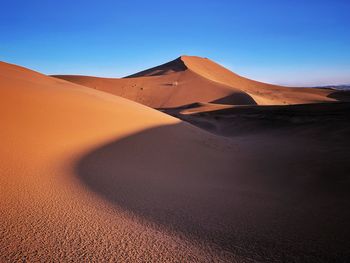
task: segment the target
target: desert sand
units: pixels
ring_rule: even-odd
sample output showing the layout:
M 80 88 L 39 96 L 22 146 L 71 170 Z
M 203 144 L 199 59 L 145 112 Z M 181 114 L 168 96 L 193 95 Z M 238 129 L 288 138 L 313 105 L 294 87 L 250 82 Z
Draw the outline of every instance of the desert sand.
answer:
M 251 80 L 240 76 L 206 58 L 191 56 L 182 56 L 177 59 L 154 68 L 149 69 L 124 78 L 115 79 L 111 78 L 102 78 L 86 76 L 58 75 L 54 76 L 59 78 L 124 97 L 154 108 L 163 108 L 176 107 L 197 102 L 204 103 L 213 103 L 235 105 L 280 105 L 325 102 L 336 101 L 337 99 L 329 96 L 336 91 L 328 89 L 290 88 L 263 83 Z
M 0 133 L 0 262 L 7 262 L 245 262 L 344 262 L 350 255 L 349 170 L 350 105 L 346 102 L 337 102 L 342 96 L 331 97 L 334 91 L 326 89 L 293 89 L 255 82 L 239 76 L 206 59 L 194 57 L 182 57 L 172 62 L 122 79 L 75 76 L 50 77 L 15 65 L 0 62 L 0 110 L 2 126 Z

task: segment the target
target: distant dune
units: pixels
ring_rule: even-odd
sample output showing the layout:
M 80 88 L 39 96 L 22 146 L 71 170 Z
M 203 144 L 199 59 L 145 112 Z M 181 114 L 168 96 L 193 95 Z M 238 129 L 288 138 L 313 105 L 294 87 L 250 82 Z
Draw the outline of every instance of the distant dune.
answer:
M 206 59 L 194 57 L 183 57 L 163 65 L 122 79 L 111 79 L 77 76 L 50 77 L 18 66 L 0 62 L 0 194 L 0 262 L 345 262 L 350 256 L 349 200 L 350 112 L 349 103 L 340 103 L 330 96 L 333 91 L 325 89 L 293 89 L 255 82 L 241 77 Z M 301 105 L 281 105 L 305 103 Z
M 216 103 L 234 105 L 251 105 L 255 104 L 264 105 L 279 105 L 322 102 L 336 101 L 328 96 L 332 91 L 323 89 L 299 88 L 291 88 L 262 83 L 245 78 L 238 75 L 208 59 L 192 56 L 182 56 L 177 59 L 162 65 L 135 74 L 122 79 L 100 78 L 84 76 L 60 75 L 54 76 L 76 83 L 124 97 L 154 108 L 162 108 L 175 107 L 193 103 Z

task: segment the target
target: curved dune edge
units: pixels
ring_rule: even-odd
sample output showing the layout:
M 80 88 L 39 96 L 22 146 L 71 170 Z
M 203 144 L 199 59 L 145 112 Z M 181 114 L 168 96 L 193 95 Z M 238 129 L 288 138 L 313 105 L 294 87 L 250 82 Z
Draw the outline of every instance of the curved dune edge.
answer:
M 349 241 L 347 227 L 350 214 L 346 208 L 347 204 L 349 177 L 345 170 L 349 169 L 346 158 L 349 144 L 340 146 L 345 141 L 333 142 L 339 136 L 338 131 L 329 138 L 320 137 L 312 126 L 303 125 L 305 129 L 293 129 L 288 133 L 282 131 L 269 134 L 264 133 L 227 140 L 213 136 L 202 136 L 195 130 L 191 132 L 183 130 L 180 124 L 153 128 L 109 143 L 95 149 L 79 160 L 76 167 L 76 172 L 81 180 L 91 189 L 112 203 L 116 204 L 169 231 L 178 233 L 182 237 L 188 237 L 210 250 L 211 244 L 232 255 L 224 261 L 298 262 L 302 261 L 315 262 L 340 261 L 347 258 Z M 204 261 L 220 259 L 212 256 Z M 139 166 L 130 167 L 130 160 Z M 350 129 L 347 125 L 343 137 Z M 328 151 L 334 153 L 330 157 Z
M 273 85 L 252 80 L 242 77 L 236 74 L 216 63 L 208 59 L 194 56 L 182 56 L 172 61 L 164 64 L 120 79 L 91 77 L 87 76 L 59 75 L 55 76 L 72 82 L 118 95 L 154 108 L 168 108 L 177 107 L 194 103 L 217 103 L 231 105 L 283 105 L 313 103 L 328 102 L 337 101 L 329 95 L 335 92 L 329 89 L 305 88 L 292 88 Z
M 77 161 L 93 150 L 111 141 L 118 140 L 147 129 L 161 126 L 178 124 L 186 135 L 189 129 L 201 134 L 197 129 L 191 128 L 174 118 L 154 110 L 127 100 L 50 77 L 16 66 L 0 62 L 0 111 L 2 126 L 1 132 L 0 164 L 0 262 L 31 261 L 59 262 L 63 260 L 105 262 L 109 260 L 121 262 L 164 262 L 169 261 L 204 262 L 206 258 L 226 258 L 204 246 L 197 245 L 188 239 L 179 237 L 170 231 L 164 231 L 147 221 L 114 203 L 107 202 L 102 196 L 91 191 L 81 180 L 74 169 Z M 130 168 L 138 166 L 130 160 Z
M 256 101 L 258 105 L 282 105 L 299 104 L 334 101 L 333 99 L 327 97 L 330 93 L 328 90 L 304 88 L 294 88 L 286 87 L 264 83 L 248 79 L 238 75 L 218 64 L 208 59 L 194 56 L 183 56 L 182 59 L 187 67 L 198 74 L 206 78 L 216 82 L 240 89 L 250 95 Z

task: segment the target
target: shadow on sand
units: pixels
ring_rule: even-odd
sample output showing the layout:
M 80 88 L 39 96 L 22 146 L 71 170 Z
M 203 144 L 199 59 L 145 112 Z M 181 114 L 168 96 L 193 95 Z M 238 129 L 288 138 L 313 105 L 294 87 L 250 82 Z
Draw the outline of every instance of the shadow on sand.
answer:
M 257 105 L 257 104 L 253 98 L 249 95 L 245 93 L 233 93 L 233 94 L 226 96 L 209 102 L 212 103 L 218 104 L 235 105 Z
M 349 255 L 346 249 L 349 244 L 349 229 L 344 229 L 344 225 L 350 214 L 344 211 L 349 195 L 343 196 L 341 200 L 325 197 L 324 190 L 309 192 L 307 187 L 315 183 L 315 188 L 319 187 L 318 177 L 312 175 L 325 168 L 323 176 L 331 176 L 332 165 L 326 162 L 322 163 L 320 169 L 302 171 L 303 165 L 297 166 L 297 162 L 306 162 L 308 158 L 316 162 L 318 150 L 304 150 L 303 144 L 278 152 L 275 147 L 284 147 L 279 142 L 258 146 L 253 142 L 243 143 L 230 147 L 218 137 L 204 135 L 180 124 L 149 129 L 100 147 L 82 158 L 76 167 L 79 178 L 92 190 L 111 202 L 158 226 L 191 238 L 197 242 L 205 244 L 212 244 L 226 251 L 256 260 L 287 261 L 316 261 L 340 260 Z M 277 165 L 273 158 L 279 158 Z M 274 180 L 279 183 L 268 183 Z

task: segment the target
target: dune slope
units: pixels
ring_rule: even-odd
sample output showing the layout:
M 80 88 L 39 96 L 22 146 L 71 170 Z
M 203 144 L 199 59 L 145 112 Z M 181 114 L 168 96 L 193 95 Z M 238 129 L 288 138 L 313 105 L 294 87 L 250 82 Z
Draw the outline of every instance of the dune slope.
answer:
M 254 100 L 248 95 L 236 89 L 232 89 L 231 87 L 208 80 L 190 71 L 186 70 L 185 71 L 177 72 L 169 74 L 143 77 L 116 79 L 111 79 L 82 76 L 56 76 L 56 77 L 82 85 L 103 91 L 132 100 L 153 108 L 160 108 L 175 107 L 199 101 L 206 101 L 206 102 L 224 99 L 223 102 L 230 104 L 255 104 Z
M 240 89 L 242 91 L 250 95 L 256 101 L 258 105 L 276 105 L 297 104 L 333 101 L 328 96 L 330 92 L 323 89 L 297 88 L 292 88 L 269 84 L 256 81 L 245 78 L 236 74 L 216 63 L 208 59 L 194 56 L 184 56 L 182 59 L 189 69 L 206 78 L 216 82 Z
M 169 116 L 133 102 L 50 77 L 16 66 L 0 62 L 0 113 L 1 117 L 0 182 L 0 262 L 30 261 L 60 262 L 64 261 L 87 262 L 129 262 L 204 261 L 205 256 L 221 258 L 208 250 L 204 250 L 185 239 L 181 240 L 170 233 L 160 231 L 144 220 L 140 219 L 125 209 L 106 201 L 102 196 L 91 191 L 81 180 L 75 169 L 78 160 L 100 146 L 152 127 L 179 124 L 178 132 L 186 138 L 191 138 L 193 131 L 188 126 Z M 128 162 L 131 170 L 137 168 L 138 164 L 131 158 Z
M 336 101 L 336 99 L 329 96 L 333 91 L 324 89 L 296 88 L 291 88 L 268 84 L 255 81 L 242 77 L 208 59 L 192 56 L 182 56 L 175 60 L 164 64 L 129 76 L 121 79 L 101 78 L 84 76 L 58 75 L 56 77 L 77 83 L 83 85 L 115 94 L 141 103 L 154 108 L 165 108 L 176 107 L 193 103 L 215 103 L 233 105 L 279 105 L 309 103 Z

